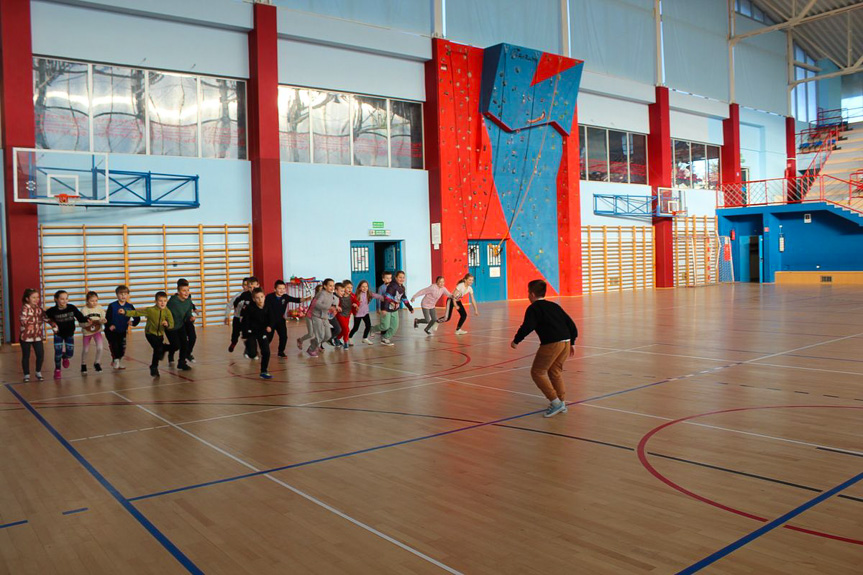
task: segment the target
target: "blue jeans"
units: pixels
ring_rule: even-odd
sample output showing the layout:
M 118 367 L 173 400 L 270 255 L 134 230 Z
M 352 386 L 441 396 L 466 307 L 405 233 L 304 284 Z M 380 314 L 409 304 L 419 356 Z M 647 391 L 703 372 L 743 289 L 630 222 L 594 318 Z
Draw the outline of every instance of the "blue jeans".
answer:
M 62 337 L 55 334 L 53 343 L 54 347 L 54 355 L 55 369 L 61 369 L 61 360 L 65 358 L 66 359 L 72 358 L 74 354 L 74 336 L 66 337 Z

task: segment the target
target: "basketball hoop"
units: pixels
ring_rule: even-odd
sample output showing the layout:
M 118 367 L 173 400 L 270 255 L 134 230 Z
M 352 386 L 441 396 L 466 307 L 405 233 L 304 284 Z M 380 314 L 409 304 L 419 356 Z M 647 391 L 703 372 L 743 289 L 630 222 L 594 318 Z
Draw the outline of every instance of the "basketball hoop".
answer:
M 80 196 L 76 195 L 64 194 L 57 194 L 55 197 L 62 213 L 70 213 L 74 212 L 75 206 Z

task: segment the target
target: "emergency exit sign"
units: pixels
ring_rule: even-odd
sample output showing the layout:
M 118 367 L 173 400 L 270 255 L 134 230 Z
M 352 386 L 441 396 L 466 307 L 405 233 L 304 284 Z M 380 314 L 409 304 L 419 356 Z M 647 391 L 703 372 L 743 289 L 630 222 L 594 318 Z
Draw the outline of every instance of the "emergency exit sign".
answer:
M 372 228 L 375 229 L 384 229 L 386 224 L 382 221 L 373 221 L 372 224 Z
M 369 232 L 369 236 L 389 236 L 390 234 L 390 230 L 386 229 L 370 229 Z

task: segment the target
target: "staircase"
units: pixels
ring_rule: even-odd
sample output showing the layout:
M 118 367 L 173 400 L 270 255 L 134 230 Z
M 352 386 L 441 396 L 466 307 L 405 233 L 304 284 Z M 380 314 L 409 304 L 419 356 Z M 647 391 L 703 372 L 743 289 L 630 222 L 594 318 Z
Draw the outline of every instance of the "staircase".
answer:
M 825 157 L 815 174 L 803 174 L 809 176 L 818 175 L 824 186 L 813 185 L 807 192 L 806 199 L 811 201 L 822 199 L 846 208 L 846 211 L 854 211 L 863 214 L 863 186 L 859 182 L 858 175 L 863 168 L 863 122 L 857 122 L 848 125 L 846 130 L 840 133 L 836 146 Z

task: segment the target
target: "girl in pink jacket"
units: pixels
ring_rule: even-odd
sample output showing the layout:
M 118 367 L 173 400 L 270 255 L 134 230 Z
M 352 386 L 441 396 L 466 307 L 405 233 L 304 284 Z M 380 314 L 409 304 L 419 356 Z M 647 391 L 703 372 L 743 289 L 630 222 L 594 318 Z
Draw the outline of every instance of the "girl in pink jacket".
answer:
M 444 296 L 448 298 L 453 296 L 445 287 L 445 280 L 443 276 L 437 276 L 435 283 L 417 292 L 410 300 L 413 301 L 422 295 L 421 307 L 423 314 L 423 319 L 414 319 L 414 329 L 421 323 L 428 324 L 424 330 L 427 335 L 431 335 L 431 331 L 437 329 L 438 320 L 437 315 L 436 305 L 440 298 Z

